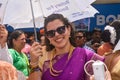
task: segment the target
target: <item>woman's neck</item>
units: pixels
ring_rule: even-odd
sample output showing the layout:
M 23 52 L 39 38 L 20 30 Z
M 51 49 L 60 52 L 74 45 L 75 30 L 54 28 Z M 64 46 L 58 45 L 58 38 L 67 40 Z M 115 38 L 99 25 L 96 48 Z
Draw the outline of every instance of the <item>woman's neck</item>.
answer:
M 13 49 L 14 49 L 19 53 L 21 53 L 21 49 L 17 48 L 18 47 L 13 47 Z
M 69 42 L 68 44 L 61 48 L 55 48 L 56 52 L 55 54 L 58 55 L 66 53 L 70 51 L 71 44 Z

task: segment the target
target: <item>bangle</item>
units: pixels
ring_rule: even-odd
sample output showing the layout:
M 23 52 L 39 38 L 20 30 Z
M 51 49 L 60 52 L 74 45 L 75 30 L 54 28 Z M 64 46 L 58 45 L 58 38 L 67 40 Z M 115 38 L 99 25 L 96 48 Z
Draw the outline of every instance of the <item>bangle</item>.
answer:
M 30 68 L 34 68 L 38 66 L 38 62 L 32 63 L 30 61 Z
M 39 66 L 37 66 L 31 69 L 31 73 L 32 73 L 36 71 L 41 71 L 42 73 L 42 71 Z
M 38 60 L 37 62 L 32 63 L 34 62 L 30 62 L 31 66 L 32 65 L 38 64 Z

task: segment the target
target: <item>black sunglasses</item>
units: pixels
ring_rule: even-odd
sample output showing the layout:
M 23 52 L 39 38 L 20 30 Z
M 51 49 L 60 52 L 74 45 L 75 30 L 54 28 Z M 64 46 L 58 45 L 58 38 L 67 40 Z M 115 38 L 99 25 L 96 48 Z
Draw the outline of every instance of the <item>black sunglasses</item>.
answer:
M 51 38 L 55 36 L 55 32 L 60 33 L 58 34 L 62 34 L 65 33 L 65 29 L 66 25 L 62 26 L 61 26 L 56 29 L 57 30 L 52 30 L 48 31 L 45 33 L 48 38 Z
M 75 36 L 75 39 L 79 40 L 84 36 Z

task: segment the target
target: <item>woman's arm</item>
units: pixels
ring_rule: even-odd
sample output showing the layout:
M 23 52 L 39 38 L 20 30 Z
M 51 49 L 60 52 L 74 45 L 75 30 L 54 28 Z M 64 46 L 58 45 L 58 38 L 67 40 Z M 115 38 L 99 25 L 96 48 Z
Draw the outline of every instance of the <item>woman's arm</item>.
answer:
M 41 80 L 42 74 L 42 72 L 40 71 L 35 71 L 30 74 L 28 79 L 26 80 Z
M 8 32 L 5 27 L 5 26 L 0 24 L 0 60 L 6 61 L 12 63 L 13 63 L 13 61 L 11 55 L 9 53 L 7 44 L 7 40 Z
M 28 80 L 41 80 L 42 72 L 42 71 L 39 66 L 38 63 L 39 65 L 39 58 L 42 54 L 43 53 L 41 45 L 37 42 L 36 43 L 35 41 L 31 47 L 30 52 L 30 64 L 31 72 L 28 78 Z

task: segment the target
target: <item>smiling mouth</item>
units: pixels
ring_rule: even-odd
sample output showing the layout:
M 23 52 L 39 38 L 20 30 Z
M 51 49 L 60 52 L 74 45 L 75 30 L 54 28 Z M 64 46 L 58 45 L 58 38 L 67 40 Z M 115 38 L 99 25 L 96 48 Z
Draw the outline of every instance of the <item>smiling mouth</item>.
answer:
M 63 39 L 63 37 L 59 38 L 58 38 L 54 41 L 58 42 L 61 42 Z

